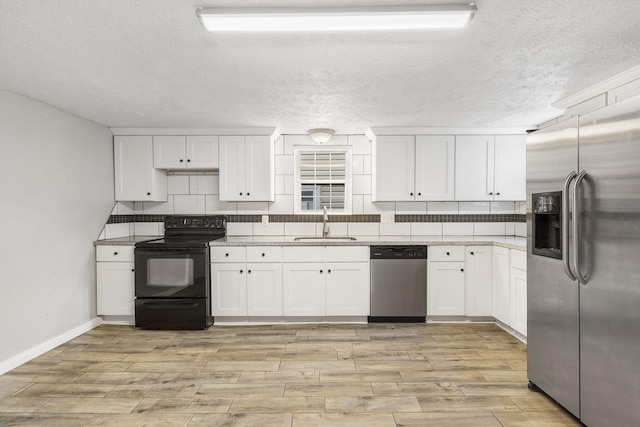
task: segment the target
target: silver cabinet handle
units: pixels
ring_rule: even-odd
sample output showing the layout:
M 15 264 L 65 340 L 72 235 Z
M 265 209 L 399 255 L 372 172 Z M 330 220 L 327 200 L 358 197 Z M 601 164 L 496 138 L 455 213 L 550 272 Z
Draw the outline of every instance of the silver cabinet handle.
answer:
M 573 227 L 572 245 L 574 253 L 573 262 L 573 270 L 579 282 L 585 284 L 587 283 L 587 279 L 579 272 L 579 231 L 580 221 L 578 220 L 580 211 L 580 197 L 579 191 L 581 182 L 587 175 L 584 170 L 579 173 L 572 186 L 572 191 L 574 199 L 573 202 L 573 214 L 574 218 L 573 223 Z
M 562 213 L 561 211 L 562 219 L 562 256 L 564 269 L 567 276 L 574 282 L 577 278 L 571 269 L 570 262 L 570 254 L 569 250 L 570 246 L 569 237 L 569 221 L 570 183 L 578 174 L 573 170 L 567 177 L 563 185 L 562 200 Z

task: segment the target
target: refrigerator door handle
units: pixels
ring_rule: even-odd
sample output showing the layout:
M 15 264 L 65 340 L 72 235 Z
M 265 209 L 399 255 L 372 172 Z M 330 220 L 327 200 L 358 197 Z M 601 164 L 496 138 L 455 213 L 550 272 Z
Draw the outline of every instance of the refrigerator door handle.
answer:
M 574 215 L 573 226 L 572 247 L 574 252 L 573 263 L 573 270 L 575 275 L 580 283 L 585 284 L 587 283 L 587 279 L 583 276 L 579 270 L 579 235 L 580 221 L 578 220 L 580 211 L 580 196 L 579 191 L 581 182 L 587 175 L 583 169 L 577 176 L 572 186 L 573 200 L 573 217 Z
M 574 282 L 577 278 L 571 268 L 570 261 L 570 255 L 569 248 L 570 250 L 569 233 L 569 213 L 570 191 L 570 183 L 578 174 L 573 170 L 567 177 L 563 185 L 562 200 L 562 249 L 564 270 L 567 276 Z

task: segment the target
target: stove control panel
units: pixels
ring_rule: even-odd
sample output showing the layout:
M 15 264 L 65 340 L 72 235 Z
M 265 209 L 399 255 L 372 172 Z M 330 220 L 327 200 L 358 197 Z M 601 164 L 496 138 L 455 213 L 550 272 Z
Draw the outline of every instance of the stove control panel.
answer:
M 173 216 L 165 216 L 165 230 L 170 229 L 226 229 L 226 217 L 222 215 L 205 215 Z

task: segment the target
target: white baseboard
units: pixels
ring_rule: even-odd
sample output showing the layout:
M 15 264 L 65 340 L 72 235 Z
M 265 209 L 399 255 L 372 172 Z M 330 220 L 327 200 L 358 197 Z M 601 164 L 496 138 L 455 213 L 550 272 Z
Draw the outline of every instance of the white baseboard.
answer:
M 94 319 L 33 347 L 9 359 L 0 362 L 0 375 L 1 375 L 37 357 L 74 338 L 102 324 L 102 318 L 96 318 Z

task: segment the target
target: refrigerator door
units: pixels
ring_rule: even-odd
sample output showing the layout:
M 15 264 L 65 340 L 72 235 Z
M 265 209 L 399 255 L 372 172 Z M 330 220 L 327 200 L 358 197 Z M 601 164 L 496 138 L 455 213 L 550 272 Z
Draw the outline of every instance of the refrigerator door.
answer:
M 578 190 L 580 210 L 579 233 L 579 270 L 586 279 L 580 290 L 581 327 L 580 332 L 581 406 L 581 421 L 590 426 L 640 426 L 640 414 L 637 401 L 640 394 L 640 150 L 640 97 L 636 97 L 580 117 L 580 142 L 579 165 L 587 174 Z
M 579 284 L 565 274 L 564 262 L 569 260 L 570 254 L 564 249 L 561 259 L 532 254 L 532 193 L 540 193 L 562 191 L 568 175 L 577 170 L 578 141 L 577 119 L 572 119 L 530 134 L 527 138 L 527 232 L 528 249 L 527 254 L 528 342 L 528 379 L 576 416 L 580 416 L 579 386 Z

